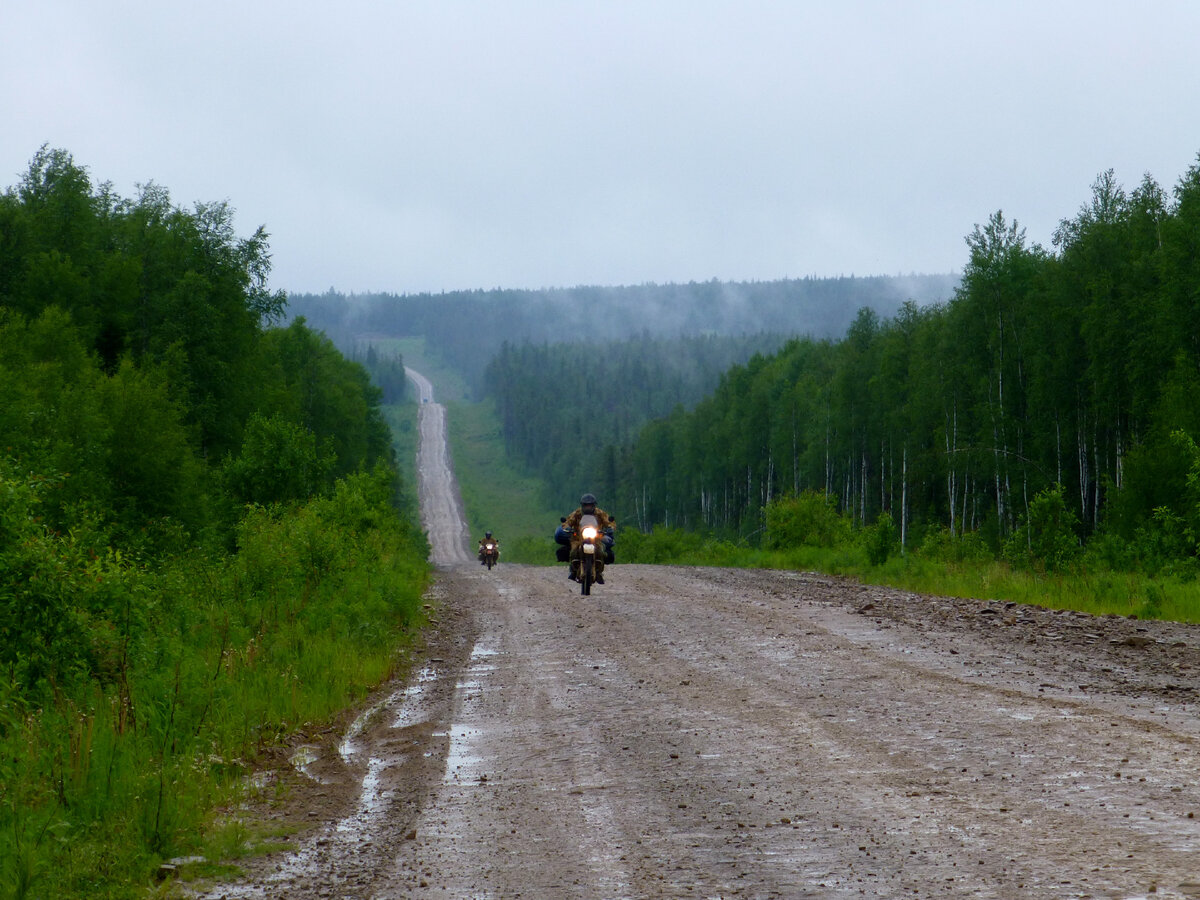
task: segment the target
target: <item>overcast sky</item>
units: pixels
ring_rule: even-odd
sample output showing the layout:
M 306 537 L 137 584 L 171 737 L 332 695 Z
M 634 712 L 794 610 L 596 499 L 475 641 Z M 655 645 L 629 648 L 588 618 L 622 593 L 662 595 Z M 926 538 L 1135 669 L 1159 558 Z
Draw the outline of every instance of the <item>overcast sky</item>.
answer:
M 1200 154 L 1200 3 L 1190 0 L 975 2 L 680 0 L 476 0 L 204 0 L 7 0 L 0 7 L 0 188 L 15 185 L 42 143 L 68 150 L 93 178 L 132 198 L 139 183 L 157 182 L 179 206 L 228 199 L 243 236 L 265 224 L 274 256 L 272 287 L 292 291 L 423 291 L 943 272 L 962 271 L 966 235 L 997 209 L 1026 227 L 1029 240 L 1049 247 L 1054 227 L 1088 201 L 1095 178 L 1110 167 L 1128 190 L 1149 174 L 1169 191 Z

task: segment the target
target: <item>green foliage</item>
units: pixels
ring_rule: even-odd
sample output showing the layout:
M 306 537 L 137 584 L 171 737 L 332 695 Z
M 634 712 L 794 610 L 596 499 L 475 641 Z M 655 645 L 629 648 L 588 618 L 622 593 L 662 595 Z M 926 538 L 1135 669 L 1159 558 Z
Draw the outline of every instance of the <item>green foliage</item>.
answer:
M 1142 569 L 1152 574 L 1171 574 L 1183 577 L 1196 577 L 1200 564 L 1195 554 L 1196 545 L 1195 532 L 1181 516 L 1176 515 L 1167 507 L 1155 508 L 1152 519 L 1138 529 L 1133 543 Z
M 388 430 L 366 372 L 299 321 L 278 329 L 284 296 L 266 289 L 269 260 L 264 230 L 239 240 L 227 204 L 198 204 L 192 213 L 172 207 L 165 191 L 150 184 L 132 201 L 98 189 L 64 151 L 41 150 L 19 186 L 0 194 L 0 896 L 127 897 L 138 895 L 161 860 L 206 844 L 205 826 L 216 804 L 235 802 L 258 752 L 302 728 L 326 721 L 388 676 L 417 617 L 428 574 L 426 541 L 412 522 L 413 505 L 397 474 Z
M 620 506 L 633 510 L 642 531 L 663 523 L 739 536 L 754 534 L 773 499 L 813 491 L 829 496 L 857 528 L 868 528 L 887 510 L 905 540 L 942 529 L 956 536 L 975 533 L 1022 565 L 1069 566 L 1080 542 L 1108 533 L 1132 542 L 1138 534 L 1155 542 L 1143 556 L 1161 568 L 1163 553 L 1188 568 L 1196 550 L 1172 541 L 1164 508 L 1200 539 L 1200 498 L 1190 485 L 1196 454 L 1172 434 L 1199 434 L 1200 341 L 1195 290 L 1200 167 L 1190 168 L 1174 191 L 1174 203 L 1150 178 L 1128 193 L 1106 172 L 1094 183 L 1092 201 L 1057 230 L 1054 253 L 1026 242 L 1024 229 L 998 211 L 971 232 L 960 287 L 945 305 L 903 304 L 889 320 L 864 303 L 841 340 L 796 339 L 769 356 L 755 356 L 727 371 L 710 397 L 647 423 L 618 461 Z M 546 448 L 557 445 L 540 431 L 531 438 Z
M 225 481 L 232 495 L 239 503 L 267 505 L 302 500 L 320 493 L 328 486 L 334 461 L 333 453 L 320 453 L 312 432 L 277 415 L 267 418 L 257 414 L 247 423 L 240 454 L 228 460 L 224 468 Z
M 621 562 L 649 564 L 696 563 L 696 552 L 699 541 L 696 535 L 677 528 L 660 527 L 648 534 L 633 530 L 622 535 L 618 548 Z
M 102 451 L 105 455 L 107 480 L 112 487 L 114 504 L 131 527 L 148 521 L 172 518 L 194 528 L 203 522 L 207 511 L 203 504 L 197 505 L 196 500 L 207 488 L 207 474 L 194 449 L 192 438 L 184 424 L 185 414 L 180 404 L 170 393 L 166 374 L 154 365 L 138 368 L 126 357 L 111 375 L 97 382 L 99 409 L 106 423 Z
M 1076 531 L 1079 519 L 1066 507 L 1063 486 L 1057 485 L 1041 492 L 1032 499 L 1022 527 L 1011 536 L 1004 548 L 1004 556 L 1013 564 L 1036 567 L 1051 572 L 1064 571 L 1080 554 L 1080 544 Z
M 24 685 L 42 684 L 47 677 L 69 676 L 80 663 L 83 652 L 78 624 L 72 608 L 71 584 L 63 584 L 57 576 L 58 561 L 48 545 L 44 528 L 36 520 L 36 482 L 14 477 L 10 469 L 0 475 L 0 599 L 0 660 L 11 682 Z
M 783 340 L 776 334 L 730 337 L 712 336 L 660 339 L 645 336 L 586 348 L 576 343 L 503 345 L 485 369 L 484 394 L 494 399 L 507 453 L 548 484 L 548 499 L 578 496 L 585 488 L 607 498 L 617 497 L 626 449 L 646 421 L 695 404 L 717 384 L 723 370 L 762 351 L 777 347 Z M 578 389 L 585 380 L 584 394 Z
M 981 565 L 992 561 L 994 557 L 991 550 L 981 536 L 973 531 L 958 536 L 946 528 L 936 528 L 930 530 L 925 536 L 918 549 L 918 555 L 922 558 L 934 562 L 958 565 Z
M 899 531 L 889 513 L 883 511 L 878 518 L 875 524 L 861 531 L 861 537 L 870 565 L 875 566 L 882 566 L 899 548 Z
M 1185 477 L 1184 508 L 1180 517 L 1187 535 L 1191 543 L 1191 555 L 1195 555 L 1200 539 L 1200 448 L 1187 432 L 1180 430 L 1172 432 L 1172 442 L 1181 450 L 1188 462 L 1188 470 Z
M 518 470 L 505 454 L 499 425 L 491 400 L 478 403 L 454 402 L 447 407 L 449 441 L 468 523 L 472 534 L 478 539 L 489 529 L 501 543 L 503 561 L 545 565 L 555 562 L 553 534 L 559 519 L 568 509 L 557 512 L 542 500 L 546 492 L 544 482 Z
M 766 528 L 765 545 L 770 549 L 785 549 L 798 546 L 835 547 L 849 541 L 852 535 L 852 526 L 849 520 L 838 512 L 834 498 L 822 493 L 809 490 L 795 496 L 773 501 L 765 508 Z
M 381 391 L 382 403 L 390 405 L 402 404 L 413 399 L 402 355 L 398 350 L 388 348 L 385 344 L 394 342 L 383 342 L 378 341 L 355 346 L 350 358 L 362 364 L 370 376 L 371 380 Z
M 69 530 L 73 510 L 85 505 L 112 515 L 111 538 L 128 547 L 146 542 L 148 523 L 169 520 L 188 532 L 218 535 L 231 524 L 220 494 L 220 463 L 241 453 L 235 473 L 241 500 L 274 499 L 280 492 L 298 500 L 329 485 L 304 459 L 296 486 L 254 484 L 254 468 L 263 469 L 263 419 L 272 423 L 276 445 L 305 454 L 283 431 L 285 421 L 316 436 L 319 467 L 328 467 L 328 476 L 342 476 L 392 458 L 389 431 L 378 411 L 380 394 L 360 365 L 345 360 L 329 341 L 297 320 L 284 329 L 267 327 L 282 315 L 284 297 L 265 288 L 270 256 L 262 228 L 246 240 L 236 237 L 228 204 L 198 204 L 191 213 L 172 206 L 166 190 L 150 183 L 132 201 L 116 197 L 106 185 L 94 191 L 89 176 L 65 151 L 41 149 L 19 187 L 0 195 L 0 338 L 0 425 L 5 451 L 24 468 L 56 478 L 56 494 L 46 508 L 49 525 Z M 250 421 L 256 429 L 248 444 L 243 431 Z
M 1122 540 L 1116 535 L 1102 535 L 1091 543 L 1097 546 L 1094 553 L 1089 545 L 1089 555 L 1105 554 L 1105 562 L 1115 567 L 1136 568 L 1154 575 L 1192 580 L 1200 574 L 1200 488 L 1200 449 L 1186 430 L 1175 429 L 1164 443 L 1157 443 L 1154 448 L 1158 452 L 1138 458 L 1136 470 L 1141 478 L 1151 471 L 1158 473 L 1169 472 L 1173 476 L 1164 480 L 1177 484 L 1181 479 L 1186 487 L 1170 496 L 1145 490 L 1137 491 L 1137 499 L 1142 502 L 1152 496 L 1163 499 L 1162 504 L 1154 507 L 1149 516 L 1139 520 L 1130 539 Z M 1121 512 L 1129 514 L 1126 506 Z
M 378 409 L 382 396 L 362 365 L 345 359 L 328 338 L 309 329 L 301 318 L 284 328 L 267 331 L 263 340 L 264 363 L 277 379 L 258 392 L 257 407 L 261 411 L 281 414 L 312 433 L 322 451 L 327 447 L 332 451 L 332 474 L 343 475 L 392 457 L 390 433 Z
M 1122 491 L 1114 492 L 1107 525 L 1128 539 L 1162 508 L 1178 516 L 1188 516 L 1188 495 L 1179 486 L 1185 484 L 1193 461 L 1189 435 L 1200 434 L 1200 408 L 1194 400 L 1200 393 L 1200 373 L 1193 359 L 1182 353 L 1177 353 L 1169 370 L 1162 375 L 1160 393 L 1151 407 L 1149 426 L 1143 440 L 1130 450 L 1125 466 Z
M 77 542 L 45 533 L 36 523 L 36 486 L 7 476 L 3 482 L 2 528 L 24 540 L 3 544 L 2 572 L 28 578 L 23 591 L 5 576 L 3 713 L 0 718 L 0 757 L 9 768 L 0 800 L 0 876 L 14 883 L 33 879 L 42 891 L 59 897 L 143 879 L 154 860 L 195 849 L 209 807 L 237 785 L 230 781 L 257 753 L 305 723 L 325 721 L 386 677 L 395 665 L 394 649 L 417 616 L 427 575 L 426 546 L 414 528 L 395 514 L 393 473 L 384 467 L 338 481 L 330 495 L 281 512 L 252 508 L 238 528 L 237 555 L 184 555 L 151 569 L 114 554 L 96 561 L 78 553 Z M 36 622 L 15 620 L 13 610 L 38 614 Z M 51 828 L 62 840 L 41 838 Z
M 753 567 L 763 565 L 764 557 L 761 551 L 703 534 L 678 528 L 659 527 L 648 533 L 630 529 L 623 533 L 617 546 L 618 563 L 661 564 L 677 564 L 707 566 L 730 566 Z
M 392 437 L 397 470 L 399 474 L 395 488 L 395 505 L 405 519 L 414 522 L 419 520 L 417 489 L 417 448 L 419 441 L 419 433 L 417 425 L 417 406 L 411 402 L 406 404 L 381 406 L 380 411 Z

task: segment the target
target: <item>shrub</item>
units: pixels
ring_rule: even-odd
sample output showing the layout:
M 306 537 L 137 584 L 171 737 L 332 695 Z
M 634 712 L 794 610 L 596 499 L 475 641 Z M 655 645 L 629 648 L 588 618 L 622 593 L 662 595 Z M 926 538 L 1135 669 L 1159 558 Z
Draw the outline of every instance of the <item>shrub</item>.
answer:
M 225 465 L 225 479 L 230 492 L 240 503 L 268 504 L 304 500 L 319 493 L 326 485 L 335 461 L 333 454 L 319 452 L 313 432 L 278 415 L 266 417 L 256 414 L 248 421 L 240 455 L 227 461 Z
M 1046 570 L 1052 572 L 1065 570 L 1080 554 L 1080 543 L 1075 530 L 1078 526 L 1078 519 L 1066 505 L 1063 486 L 1057 485 L 1038 493 L 1031 502 L 1024 523 L 1005 544 L 1004 555 L 1012 563 Z
M 652 564 L 662 564 L 683 561 L 690 551 L 694 551 L 697 540 L 696 536 L 675 528 L 657 527 L 650 533 L 644 533 L 631 529 L 623 532 L 615 548 L 620 562 Z
M 862 530 L 862 540 L 871 566 L 882 566 L 899 546 L 899 532 L 889 512 L 882 512 L 874 525 Z
M 918 555 L 931 561 L 957 564 L 970 563 L 974 564 L 987 562 L 993 560 L 993 555 L 986 542 L 978 533 L 972 532 L 956 535 L 948 528 L 930 530 L 920 545 Z
M 1154 509 L 1151 519 L 1136 529 L 1133 539 L 1125 545 L 1125 554 L 1123 558 L 1118 557 L 1127 569 L 1138 568 L 1153 576 L 1174 575 L 1187 579 L 1194 578 L 1197 572 L 1196 544 L 1193 531 L 1184 518 L 1176 514 L 1169 507 L 1164 506 Z M 1094 538 L 1089 544 L 1089 555 L 1093 555 L 1093 546 L 1104 548 L 1107 544 Z
M 798 495 L 772 501 L 766 508 L 766 545 L 768 549 L 785 549 L 797 546 L 835 547 L 848 541 L 852 535 L 852 526 L 847 518 L 838 513 L 833 497 L 817 491 L 806 491 Z

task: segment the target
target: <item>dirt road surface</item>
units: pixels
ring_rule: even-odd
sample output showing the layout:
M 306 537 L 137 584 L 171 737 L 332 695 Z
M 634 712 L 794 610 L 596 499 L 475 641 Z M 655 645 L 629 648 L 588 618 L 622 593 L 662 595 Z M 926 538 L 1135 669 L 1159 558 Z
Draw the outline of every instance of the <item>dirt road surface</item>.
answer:
M 444 567 L 468 562 L 472 559 L 467 550 L 468 534 L 459 494 L 449 458 L 444 406 L 434 402 L 432 383 L 419 372 L 407 367 L 404 371 L 417 388 L 419 400 L 418 426 L 419 436 L 417 460 L 418 470 L 418 493 L 422 524 L 430 538 L 432 563 Z
M 1194 627 L 921 596 L 803 573 L 614 565 L 590 598 L 582 598 L 562 567 L 478 566 L 465 546 L 458 505 L 422 484 L 421 497 L 440 572 L 428 599 L 432 619 L 416 666 L 406 682 L 389 685 L 338 732 L 313 738 L 277 773 L 287 793 L 260 813 L 303 825 L 293 852 L 255 862 L 243 882 L 209 886 L 208 898 L 841 898 L 845 897 L 1100 898 L 1200 897 L 1200 725 L 1195 717 L 1200 631 Z M 434 441 L 443 428 L 433 402 L 422 404 L 422 438 Z M 422 447 L 422 478 L 430 478 L 445 452 Z

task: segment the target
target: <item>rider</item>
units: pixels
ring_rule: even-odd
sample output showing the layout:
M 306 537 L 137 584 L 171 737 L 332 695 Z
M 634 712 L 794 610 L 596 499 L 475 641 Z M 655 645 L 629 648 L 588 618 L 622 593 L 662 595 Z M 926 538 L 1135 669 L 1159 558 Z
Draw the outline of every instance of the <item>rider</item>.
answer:
M 484 554 L 484 547 L 485 543 L 493 543 L 497 562 L 500 554 L 499 541 L 493 539 L 493 533 L 489 529 L 485 534 L 484 538 L 479 541 L 478 557 L 480 561 L 481 565 L 486 565 L 486 560 Z
M 580 506 L 565 519 L 556 532 L 555 539 L 561 544 L 570 542 L 571 536 L 575 534 L 583 515 L 592 515 L 596 517 L 602 537 L 602 543 L 605 549 L 605 562 L 612 562 L 613 558 L 612 546 L 614 541 L 613 532 L 615 521 L 602 509 L 598 507 L 595 495 L 586 492 L 580 499 Z M 579 580 L 573 565 L 568 577 L 572 580 Z M 596 575 L 596 583 L 604 584 L 602 571 Z

